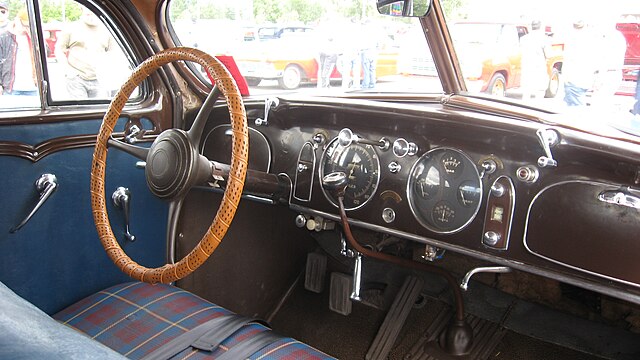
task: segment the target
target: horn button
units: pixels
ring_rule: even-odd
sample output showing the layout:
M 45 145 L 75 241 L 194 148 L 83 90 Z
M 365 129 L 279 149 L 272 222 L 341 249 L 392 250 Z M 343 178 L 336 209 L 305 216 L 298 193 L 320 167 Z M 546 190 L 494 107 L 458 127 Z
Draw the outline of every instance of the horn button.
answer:
M 197 150 L 192 146 L 185 132 L 178 129 L 170 129 L 159 135 L 152 145 L 146 159 L 146 164 L 145 173 L 148 185 L 153 194 L 161 198 L 174 198 L 179 195 L 183 195 L 190 188 L 189 183 L 194 177 L 196 160 L 198 156 Z

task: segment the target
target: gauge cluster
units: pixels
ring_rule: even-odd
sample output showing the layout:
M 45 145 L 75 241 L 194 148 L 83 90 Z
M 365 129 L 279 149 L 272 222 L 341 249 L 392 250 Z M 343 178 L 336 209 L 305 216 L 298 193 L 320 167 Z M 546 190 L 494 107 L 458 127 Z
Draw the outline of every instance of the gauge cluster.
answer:
M 481 206 L 483 190 L 481 179 L 476 166 L 469 156 L 455 148 L 439 147 L 428 151 L 415 160 L 405 160 L 406 169 L 404 178 L 390 171 L 389 177 L 396 177 L 394 181 L 401 181 L 406 187 L 406 197 L 411 213 L 422 227 L 439 234 L 455 233 L 465 228 L 475 217 Z M 320 181 L 328 174 L 336 172 L 345 172 L 348 181 L 344 199 L 345 210 L 357 210 L 371 201 L 379 188 L 382 169 L 380 163 L 379 153 L 385 153 L 384 158 L 395 156 L 398 161 L 398 154 L 366 142 L 344 141 L 339 135 L 327 144 L 322 155 L 318 173 Z M 337 200 L 334 195 L 322 189 L 325 197 L 330 203 L 337 207 Z
M 436 148 L 426 153 L 417 160 L 410 173 L 407 189 L 407 196 L 412 213 L 422 225 L 432 231 L 439 233 L 453 233 L 461 230 L 472 221 L 480 208 L 482 195 L 482 183 L 475 165 L 468 156 L 458 150 L 450 148 Z

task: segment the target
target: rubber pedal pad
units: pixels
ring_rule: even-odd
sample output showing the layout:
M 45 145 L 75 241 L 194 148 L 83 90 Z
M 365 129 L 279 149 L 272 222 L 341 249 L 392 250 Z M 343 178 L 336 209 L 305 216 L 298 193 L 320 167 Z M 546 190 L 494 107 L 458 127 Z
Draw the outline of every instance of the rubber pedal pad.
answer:
M 352 287 L 352 276 L 343 273 L 333 272 L 330 279 L 330 290 L 329 309 L 335 312 L 346 316 L 350 314 L 352 310 L 352 303 L 351 299 Z
M 324 288 L 325 277 L 327 266 L 327 259 L 326 255 L 319 253 L 312 252 L 307 255 L 306 269 L 305 274 L 305 289 L 317 293 L 321 293 Z

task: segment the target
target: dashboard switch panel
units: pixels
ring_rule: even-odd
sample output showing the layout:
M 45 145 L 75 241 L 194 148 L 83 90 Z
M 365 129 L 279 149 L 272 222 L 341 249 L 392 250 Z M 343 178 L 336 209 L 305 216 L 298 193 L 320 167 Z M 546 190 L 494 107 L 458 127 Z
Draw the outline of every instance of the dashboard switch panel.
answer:
M 485 217 L 483 235 L 482 241 L 485 246 L 500 250 L 506 250 L 508 246 L 511 225 L 515 202 L 515 189 L 512 180 L 506 176 L 500 176 L 492 185 L 488 195 L 487 206 Z

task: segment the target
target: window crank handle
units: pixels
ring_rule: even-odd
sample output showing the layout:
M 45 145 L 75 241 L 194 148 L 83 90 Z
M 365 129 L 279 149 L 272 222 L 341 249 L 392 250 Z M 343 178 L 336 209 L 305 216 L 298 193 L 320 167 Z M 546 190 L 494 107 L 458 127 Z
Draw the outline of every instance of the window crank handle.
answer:
M 123 209 L 125 218 L 125 239 L 132 242 L 135 241 L 135 235 L 131 234 L 129 229 L 130 217 L 130 204 L 131 194 L 128 188 L 118 187 L 112 195 L 112 199 L 115 206 L 119 208 Z

